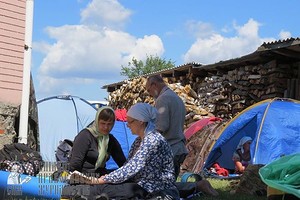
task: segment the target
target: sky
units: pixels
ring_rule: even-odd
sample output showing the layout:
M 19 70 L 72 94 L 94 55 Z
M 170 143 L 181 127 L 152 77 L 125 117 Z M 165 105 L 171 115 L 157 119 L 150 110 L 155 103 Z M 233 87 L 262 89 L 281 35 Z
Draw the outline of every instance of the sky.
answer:
M 78 96 L 91 101 L 101 101 L 107 98 L 108 94 L 102 86 L 125 80 L 125 76 L 120 75 L 122 65 L 127 67 L 132 58 L 143 61 L 149 56 L 157 56 L 168 61 L 170 60 L 178 66 L 193 62 L 204 64 L 212 64 L 220 61 L 240 57 L 252 53 L 261 45 L 266 42 L 300 37 L 300 14 L 299 10 L 300 0 L 281 1 L 277 0 L 253 0 L 249 1 L 227 0 L 212 0 L 208 1 L 198 0 L 50 0 L 34 0 L 32 51 L 31 69 L 37 100 L 56 95 L 71 95 Z

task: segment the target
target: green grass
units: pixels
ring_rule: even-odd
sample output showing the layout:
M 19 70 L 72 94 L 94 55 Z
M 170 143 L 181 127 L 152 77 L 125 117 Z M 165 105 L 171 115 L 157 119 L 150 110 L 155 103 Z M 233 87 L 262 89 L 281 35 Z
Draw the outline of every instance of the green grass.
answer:
M 243 194 L 231 194 L 230 191 L 231 191 L 235 188 L 233 188 L 230 183 L 233 181 L 225 180 L 211 179 L 207 179 L 215 189 L 219 192 L 219 196 L 215 197 L 208 196 L 194 197 L 193 200 L 267 200 L 267 198 L 266 196 L 260 197 L 255 195 Z

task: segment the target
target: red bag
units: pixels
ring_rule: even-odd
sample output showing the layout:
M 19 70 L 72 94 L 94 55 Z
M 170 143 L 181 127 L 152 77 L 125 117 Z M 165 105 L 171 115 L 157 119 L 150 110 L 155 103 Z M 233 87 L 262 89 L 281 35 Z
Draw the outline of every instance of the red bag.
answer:
M 228 176 L 229 175 L 229 171 L 227 169 L 220 167 L 218 163 L 214 163 L 212 167 L 215 169 L 217 174 L 221 176 Z

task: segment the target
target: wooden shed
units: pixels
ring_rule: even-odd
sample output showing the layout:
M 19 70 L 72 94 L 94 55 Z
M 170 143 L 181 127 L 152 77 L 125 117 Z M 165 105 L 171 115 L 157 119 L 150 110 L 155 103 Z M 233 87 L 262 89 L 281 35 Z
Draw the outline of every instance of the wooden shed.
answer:
M 194 95 L 188 94 L 184 90 L 180 90 L 181 97 L 185 100 L 187 111 L 192 113 L 193 117 L 195 109 L 203 109 L 208 112 L 198 112 L 203 116 L 212 115 L 227 119 L 234 117 L 238 112 L 255 103 L 265 99 L 277 97 L 285 97 L 300 100 L 300 38 L 288 38 L 290 39 L 276 41 L 262 44 L 255 52 L 238 58 L 222 61 L 216 63 L 204 65 L 200 63 L 189 63 L 165 70 L 152 73 L 153 74 L 160 74 L 170 85 L 177 83 L 176 85 L 180 85 L 185 89 L 190 87 Z M 139 80 L 151 74 L 145 76 L 106 85 L 101 87 L 109 92 L 109 96 L 108 100 L 113 107 L 120 106 L 127 108 L 138 101 L 151 102 L 148 98 L 143 84 L 144 80 Z

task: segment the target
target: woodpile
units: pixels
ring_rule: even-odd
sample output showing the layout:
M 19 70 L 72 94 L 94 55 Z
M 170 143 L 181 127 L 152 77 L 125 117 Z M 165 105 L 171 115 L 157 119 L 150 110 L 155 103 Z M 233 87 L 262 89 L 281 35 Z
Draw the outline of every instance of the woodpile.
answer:
M 188 74 L 178 77 L 164 77 L 165 82 L 182 98 L 185 103 L 187 112 L 186 119 L 186 126 L 193 122 L 205 117 L 214 116 L 219 117 L 226 121 L 232 118 L 238 113 L 248 107 L 262 100 L 277 97 L 285 97 L 286 89 L 288 83 L 292 83 L 289 78 L 294 71 L 291 66 L 276 63 L 276 61 L 272 61 L 268 63 L 259 65 L 243 66 L 227 71 L 217 71 L 217 73 L 204 77 Z M 150 97 L 145 88 L 146 80 L 145 76 L 130 80 L 126 80 L 121 87 L 110 94 L 108 100 L 113 108 L 127 108 L 138 102 L 145 102 L 153 104 L 154 100 Z
M 209 108 L 207 111 L 214 114 L 216 116 L 225 119 L 231 119 L 238 113 L 248 107 L 262 100 L 277 97 L 286 97 L 285 94 L 289 78 L 293 72 L 292 68 L 290 66 L 277 64 L 274 60 L 263 65 L 249 66 L 244 66 L 228 71 L 222 73 L 220 71 L 215 75 L 209 77 L 205 77 L 201 82 L 198 77 L 192 86 L 192 87 L 196 92 L 201 102 L 202 107 Z
M 146 90 L 145 88 L 146 82 L 146 78 L 143 77 L 131 80 L 125 80 L 124 84 L 117 90 L 109 94 L 108 101 L 109 101 L 109 105 L 113 107 L 114 109 L 119 108 L 123 108 L 128 109 L 133 105 L 136 103 L 140 102 L 144 102 L 149 103 L 153 105 L 154 101 L 149 95 Z
M 142 77 L 137 79 L 134 79 L 130 81 L 127 80 L 119 89 L 111 93 L 110 93 L 108 101 L 111 103 L 109 105 L 113 107 L 114 109 L 119 108 L 123 108 L 128 109 L 134 104 L 140 102 L 145 102 L 154 105 L 154 100 L 147 92 L 145 87 L 146 83 L 146 78 Z M 179 83 L 172 83 L 167 85 L 180 96 L 185 104 L 186 110 L 187 111 L 186 118 L 186 124 L 185 122 L 186 127 L 193 122 L 208 116 L 213 116 L 213 114 L 208 112 L 206 108 L 201 107 L 199 99 L 196 92 L 192 89 L 190 85 L 186 85 L 184 86 Z M 168 79 L 165 78 L 165 82 L 169 82 Z
M 300 71 L 300 65 L 292 66 L 285 64 L 280 64 L 273 61 L 264 64 L 244 66 L 229 70 L 222 70 L 207 72 L 202 74 L 209 74 L 204 77 L 194 74 L 188 74 L 177 77 L 164 77 L 165 81 L 171 89 L 175 91 L 184 101 L 187 112 L 186 117 L 185 128 L 188 128 L 193 122 L 206 117 L 214 116 L 224 119 L 218 123 L 215 123 L 200 130 L 187 141 L 187 147 L 190 152 L 182 166 L 182 173 L 185 171 L 199 173 L 213 144 L 217 139 L 221 130 L 226 123 L 244 109 L 262 100 L 278 97 L 300 98 L 300 87 L 299 83 Z M 127 108 L 138 102 L 147 102 L 153 105 L 154 101 L 145 90 L 146 78 L 142 77 L 131 80 L 127 80 L 121 87 L 110 94 L 108 99 L 112 107 L 117 108 Z

